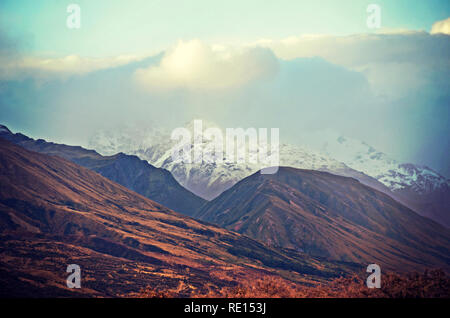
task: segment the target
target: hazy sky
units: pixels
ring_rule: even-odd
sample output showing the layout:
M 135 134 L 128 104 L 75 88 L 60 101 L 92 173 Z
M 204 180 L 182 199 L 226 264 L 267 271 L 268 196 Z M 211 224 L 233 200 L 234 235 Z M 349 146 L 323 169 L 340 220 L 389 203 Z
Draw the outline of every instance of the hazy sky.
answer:
M 368 4 L 377 3 L 382 9 L 382 27 L 388 29 L 430 30 L 433 23 L 446 18 L 450 15 L 450 2 L 445 0 L 386 0 L 382 1 L 366 0 L 323 0 L 319 1 L 283 0 L 232 0 L 222 1 L 200 0 L 133 0 L 129 1 L 109 0 L 66 1 L 56 0 L 2 0 L 0 4 L 1 27 L 9 35 L 27 41 L 26 49 L 28 53 L 61 55 L 106 56 L 152 52 L 164 49 L 178 40 L 196 38 L 212 42 L 247 42 L 262 38 L 279 39 L 301 34 L 319 34 L 344 35 L 369 32 L 366 23 L 367 16 L 366 11 Z M 74 31 L 66 28 L 66 6 L 71 3 L 79 4 L 81 11 L 81 29 Z
M 177 125 L 195 118 L 207 118 L 227 127 L 244 126 L 281 127 L 280 138 L 295 142 L 304 132 L 327 129 L 364 141 L 402 161 L 426 164 L 450 177 L 450 130 L 449 120 L 450 94 L 450 1 L 422 0 L 352 1 L 348 0 L 320 1 L 202 1 L 191 0 L 129 1 L 4 1 L 0 1 L 0 121 L 14 130 L 56 141 L 83 144 L 96 129 L 113 127 L 125 122 L 151 122 L 166 125 Z M 81 29 L 69 29 L 66 25 L 67 7 L 72 2 L 81 7 Z M 371 2 L 381 7 L 381 28 L 368 29 L 366 8 Z

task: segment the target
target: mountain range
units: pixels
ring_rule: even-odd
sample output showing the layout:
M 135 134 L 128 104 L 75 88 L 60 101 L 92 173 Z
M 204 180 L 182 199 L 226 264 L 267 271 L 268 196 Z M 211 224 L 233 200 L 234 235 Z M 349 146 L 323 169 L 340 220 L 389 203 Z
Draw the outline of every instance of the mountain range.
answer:
M 448 267 L 450 263 L 450 230 L 435 222 L 418 214 L 381 192 L 365 185 L 353 178 L 334 175 L 326 172 L 281 167 L 276 174 L 267 175 L 257 172 L 241 181 L 207 204 L 194 215 L 194 217 L 249 236 L 273 247 L 291 248 L 309 254 L 337 260 L 361 263 L 376 263 L 387 269 L 401 271 L 433 266 Z
M 147 128 L 126 127 L 112 131 L 99 131 L 89 139 L 89 147 L 95 149 L 103 154 L 111 155 L 120 151 L 138 156 L 156 166 L 169 170 L 180 183 L 194 193 L 208 200 L 213 199 L 239 181 L 262 168 L 259 163 L 251 163 L 247 161 L 240 163 L 223 161 L 223 163 L 209 162 L 196 163 L 174 162 L 172 158 L 172 149 L 179 142 L 170 139 L 170 133 L 153 127 Z M 351 168 L 343 163 L 309 148 L 291 145 L 281 142 L 279 151 L 280 155 L 280 165 L 298 167 L 306 169 L 326 171 L 347 176 L 356 177 L 365 183 L 373 187 L 388 191 L 387 187 L 375 179 Z M 185 143 L 182 148 L 193 149 L 197 147 L 209 154 L 214 147 L 214 141 L 203 139 L 200 144 L 194 145 L 193 141 Z M 206 121 L 202 121 L 203 128 L 218 128 L 216 124 Z M 185 125 L 186 130 L 193 131 L 194 122 L 192 121 Z
M 266 275 L 274 275 L 305 284 L 314 284 L 339 276 L 362 271 L 369 263 L 379 264 L 384 270 L 402 272 L 440 267 L 449 270 L 450 258 L 450 230 L 427 218 L 419 215 L 385 193 L 386 187 L 377 180 L 321 155 L 282 145 L 283 151 L 293 154 L 297 163 L 307 162 L 317 170 L 281 167 L 275 175 L 264 175 L 257 171 L 230 185 L 228 189 L 209 202 L 198 197 L 177 183 L 168 170 L 157 168 L 133 155 L 121 153 L 104 156 L 93 150 L 33 139 L 19 133 L 14 134 L 5 126 L 0 126 L 0 272 L 0 282 L 5 288 L 5 295 L 28 296 L 121 296 L 136 292 L 147 286 L 176 288 L 181 281 L 187 289 L 220 288 L 232 285 L 244 278 L 251 279 Z M 86 289 L 72 291 L 66 288 L 64 267 L 68 264 L 79 264 L 83 269 Z M 331 168 L 343 171 L 355 177 L 346 177 L 322 171 Z M 242 166 L 216 167 L 235 177 L 233 167 L 239 170 Z M 165 199 L 166 205 L 177 206 L 177 213 L 162 204 Z M 181 164 L 168 161 L 166 165 L 181 168 Z M 154 155 L 160 158 L 167 158 L 167 152 Z M 376 185 L 371 188 L 357 178 Z M 194 168 L 186 165 L 186 172 Z
M 157 168 L 133 155 L 127 155 L 123 153 L 119 153 L 109 156 L 103 156 L 92 150 L 88 150 L 78 146 L 70 146 L 46 141 L 42 139 L 35 140 L 20 133 L 12 133 L 6 126 L 0 125 L 0 137 L 10 141 L 27 149 L 46 154 L 59 156 L 87 168 L 97 172 L 103 176 L 126 187 L 171 209 L 187 214 L 191 214 L 199 208 L 206 201 L 187 190 L 177 182 L 169 171 L 161 168 Z
M 333 262 L 288 250 L 270 248 L 245 236 L 188 217 L 173 211 L 118 184 L 92 171 L 60 157 L 29 151 L 0 137 L 0 277 L 2 297 L 109 296 L 124 296 L 148 286 L 159 288 L 176 287 L 181 280 L 189 288 L 218 288 L 231 285 L 244 278 L 258 277 L 262 275 L 281 275 L 293 280 L 309 283 L 321 281 L 347 273 L 358 268 L 356 264 Z M 68 264 L 78 264 L 82 271 L 82 289 L 69 290 L 64 286 L 68 275 L 65 271 Z
M 339 135 L 330 131 L 326 131 L 321 133 L 319 138 L 313 135 L 308 139 L 313 140 L 321 140 L 316 146 L 322 154 L 333 157 L 354 169 L 362 172 L 375 178 L 391 190 L 391 195 L 399 201 L 418 212 L 447 226 L 450 227 L 450 180 L 441 175 L 429 167 L 417 164 L 399 162 L 388 155 L 361 141 Z
M 450 181 L 428 167 L 409 163 L 399 163 L 383 153 L 363 142 L 337 135 L 328 133 L 321 136 L 323 142 L 313 145 L 303 140 L 301 145 L 295 145 L 281 142 L 279 151 L 280 157 L 280 165 L 303 169 L 326 171 L 338 175 L 355 178 L 361 182 L 390 196 L 422 215 L 430 218 L 450 228 Z M 128 154 L 133 154 L 157 167 L 169 170 L 180 184 L 197 195 L 208 200 L 212 200 L 238 182 L 262 168 L 260 164 L 242 163 L 215 163 L 189 164 L 173 161 L 171 148 L 177 143 L 170 139 L 170 132 L 155 127 L 145 128 L 128 126 L 111 131 L 100 130 L 90 138 L 89 147 L 95 149 L 103 154 L 112 154 L 121 151 Z M 201 144 L 196 146 L 205 149 L 210 149 L 213 141 L 203 140 Z M 203 121 L 203 129 L 211 127 L 220 127 L 212 122 Z M 192 132 L 193 126 L 193 120 L 184 126 Z M 186 147 L 193 150 L 194 145 L 192 140 Z

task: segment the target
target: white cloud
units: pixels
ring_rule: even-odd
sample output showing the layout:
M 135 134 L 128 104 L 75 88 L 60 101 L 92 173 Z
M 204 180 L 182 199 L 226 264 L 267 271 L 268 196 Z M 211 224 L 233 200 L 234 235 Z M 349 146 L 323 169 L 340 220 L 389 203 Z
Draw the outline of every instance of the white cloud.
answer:
M 93 58 L 81 57 L 77 55 L 71 55 L 59 58 L 46 58 L 29 56 L 23 57 L 9 55 L 0 57 L 1 66 L 0 67 L 0 79 L 7 80 L 22 79 L 20 78 L 29 77 L 37 79 L 43 79 L 66 78 L 72 75 L 81 75 L 98 70 L 105 69 L 127 64 L 133 61 L 141 60 L 143 56 L 124 55 L 104 58 Z
M 443 34 L 450 35 L 450 17 L 447 19 L 435 22 L 432 26 L 431 32 L 429 33 L 434 34 Z
M 379 33 L 339 36 L 306 34 L 278 40 L 264 39 L 252 43 L 232 47 L 218 44 L 208 45 L 198 40 L 180 42 L 166 51 L 159 63 L 135 71 L 134 78 L 144 89 L 155 92 L 170 91 L 176 89 L 203 90 L 222 90 L 231 88 L 242 87 L 251 82 L 273 78 L 278 71 L 280 59 L 288 60 L 307 57 L 321 57 L 332 63 L 364 74 L 375 94 L 396 98 L 401 98 L 411 91 L 415 92 L 427 86 L 432 86 L 450 73 L 450 59 L 447 53 L 450 49 L 450 37 L 446 36 L 432 35 L 423 31 L 385 30 Z M 123 65 L 143 58 L 146 56 L 122 56 L 103 58 L 89 58 L 73 55 L 60 58 L 16 57 L 10 54 L 0 54 L 0 79 L 14 79 L 28 77 L 40 79 L 59 79 Z M 432 32 L 444 32 L 450 20 L 435 22 Z M 445 84 L 439 83 L 436 87 L 446 88 Z
M 450 59 L 447 53 L 450 48 L 450 38 L 431 35 L 422 31 L 410 31 L 406 32 L 393 32 L 378 34 L 365 34 L 345 36 L 307 35 L 291 37 L 277 41 L 265 39 L 254 44 L 272 49 L 277 57 L 288 60 L 307 57 L 321 57 L 332 63 L 363 73 L 367 78 L 375 94 L 380 95 L 386 95 L 400 98 L 409 92 L 418 90 L 429 84 L 430 79 L 435 80 L 450 72 Z
M 166 52 L 159 65 L 137 70 L 134 77 L 144 88 L 155 91 L 164 91 L 181 88 L 200 90 L 204 89 L 208 90 L 223 89 L 239 87 L 256 80 L 270 77 L 274 75 L 278 68 L 277 59 L 269 49 L 257 47 L 249 48 L 233 48 L 216 45 L 212 46 L 207 45 L 198 40 L 194 40 L 186 42 L 180 41 L 175 47 Z

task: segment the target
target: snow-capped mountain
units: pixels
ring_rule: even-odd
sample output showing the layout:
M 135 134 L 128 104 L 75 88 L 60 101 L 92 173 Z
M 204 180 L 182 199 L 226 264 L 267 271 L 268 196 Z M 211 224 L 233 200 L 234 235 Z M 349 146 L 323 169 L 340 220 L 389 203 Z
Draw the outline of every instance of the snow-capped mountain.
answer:
M 169 132 L 162 129 L 151 126 L 138 126 L 127 124 L 112 130 L 98 130 L 90 139 L 88 145 L 103 155 L 113 155 L 121 152 L 129 154 L 134 154 L 137 150 L 141 150 L 150 148 L 159 149 L 158 145 L 160 141 L 163 146 L 170 137 Z M 140 158 L 152 162 L 157 159 L 161 154 L 155 154 L 155 158 Z
M 142 159 L 146 160 L 151 164 L 168 170 L 172 173 L 179 183 L 194 193 L 207 199 L 212 199 L 242 179 L 265 167 L 266 166 L 258 163 L 252 163 L 247 160 L 243 163 L 227 162 L 224 154 L 223 163 L 213 162 L 189 163 L 172 160 L 172 149 L 179 141 L 171 140 L 169 132 L 152 128 L 143 130 L 128 126 L 123 129 L 111 131 L 101 131 L 92 137 L 88 146 L 105 155 L 111 155 L 118 152 L 136 155 Z M 281 143 L 279 149 L 280 165 L 306 169 L 327 171 L 336 174 L 354 177 L 369 185 L 380 188 L 382 184 L 377 184 L 376 180 L 367 176 L 328 156 L 304 147 L 289 144 Z M 201 144 L 196 144 L 206 155 L 214 156 L 214 141 L 203 139 Z M 202 121 L 203 129 L 219 127 L 212 122 Z M 259 149 L 253 154 L 248 148 L 248 144 L 243 144 L 250 156 L 257 157 Z M 185 125 L 186 130 L 193 131 L 193 121 Z M 192 139 L 185 147 L 194 151 L 194 144 Z
M 142 131 L 138 132 L 130 127 L 125 128 L 127 129 L 111 131 L 101 131 L 92 137 L 88 145 L 103 154 L 112 154 L 118 152 L 122 152 L 136 155 L 142 159 L 146 160 L 154 166 L 163 168 L 169 170 L 179 183 L 194 193 L 207 199 L 212 199 L 240 180 L 260 169 L 260 166 L 256 164 L 239 164 L 230 162 L 216 163 L 189 163 L 172 160 L 172 149 L 179 141 L 171 139 L 171 135 L 169 131 L 149 129 L 144 134 Z M 195 146 L 208 153 L 208 149 L 215 145 L 213 141 L 203 140 L 202 143 Z M 219 126 L 206 121 L 202 121 L 203 129 Z M 185 125 L 185 128 L 192 132 L 193 130 L 193 120 Z M 194 152 L 194 145 L 193 140 L 187 143 L 186 147 Z
M 286 144 L 281 141 L 279 149 L 280 165 L 303 169 L 320 170 L 339 175 L 356 178 L 362 183 L 388 194 L 421 214 L 432 218 L 450 227 L 449 197 L 450 189 L 448 180 L 428 167 L 406 163 L 400 163 L 363 142 L 329 133 L 322 140 L 319 147 L 305 142 L 301 145 Z M 155 166 L 169 170 L 180 184 L 197 195 L 209 200 L 214 198 L 244 178 L 266 166 L 260 164 L 247 162 L 240 163 L 223 161 L 219 163 L 215 162 L 189 163 L 172 160 L 172 150 L 175 145 L 179 144 L 179 140 L 171 140 L 171 131 L 153 127 L 145 129 L 129 126 L 113 131 L 100 131 L 89 140 L 89 147 L 105 155 L 109 155 L 119 152 L 136 155 Z M 184 146 L 193 151 L 197 146 L 208 155 L 213 156 L 214 141 L 204 139 L 194 147 L 193 139 Z M 203 129 L 218 126 L 211 122 L 203 121 Z M 193 120 L 185 125 L 186 130 L 193 131 Z M 249 156 L 258 156 L 249 152 Z
M 446 178 L 427 166 L 409 163 L 402 163 L 377 150 L 373 147 L 362 141 L 345 137 L 330 131 L 323 131 L 318 133 L 309 135 L 304 142 L 326 156 L 332 157 L 344 163 L 350 167 L 374 178 L 391 190 L 391 196 L 414 210 L 443 224 L 450 228 L 450 180 Z
M 384 153 L 377 150 L 365 142 L 341 136 L 332 132 L 328 131 L 321 134 L 321 139 L 319 136 L 319 151 L 325 155 L 332 157 L 344 163 L 348 166 L 375 178 L 394 192 L 405 189 L 409 189 L 421 195 L 448 187 L 450 185 L 450 181 L 435 171 L 426 166 L 409 163 L 401 163 L 390 157 Z

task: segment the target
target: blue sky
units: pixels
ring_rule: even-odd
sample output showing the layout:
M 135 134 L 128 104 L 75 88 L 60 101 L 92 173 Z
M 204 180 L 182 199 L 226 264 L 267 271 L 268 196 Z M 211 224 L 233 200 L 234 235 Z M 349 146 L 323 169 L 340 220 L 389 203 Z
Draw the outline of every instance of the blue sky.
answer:
M 366 25 L 366 9 L 368 4 L 373 3 L 379 4 L 382 10 L 382 28 L 392 29 L 430 30 L 433 22 L 450 17 L 450 2 L 446 0 L 387 0 L 383 1 L 365 0 L 278 1 L 238 0 L 219 1 L 201 0 L 133 0 L 129 1 L 107 0 L 71 1 L 80 5 L 81 9 L 82 27 L 78 30 L 70 30 L 64 25 L 67 17 L 66 8 L 70 1 L 50 0 L 37 1 L 29 0 L 1 1 L 0 8 L 0 18 L 2 30 L 15 39 L 22 39 L 24 43 L 23 49 L 28 53 L 57 56 L 76 54 L 87 56 L 107 56 L 140 52 L 153 52 L 163 49 L 177 40 L 197 38 L 208 42 L 247 42 L 264 38 L 279 39 L 294 35 L 307 34 L 321 34 L 342 35 L 371 32 Z

